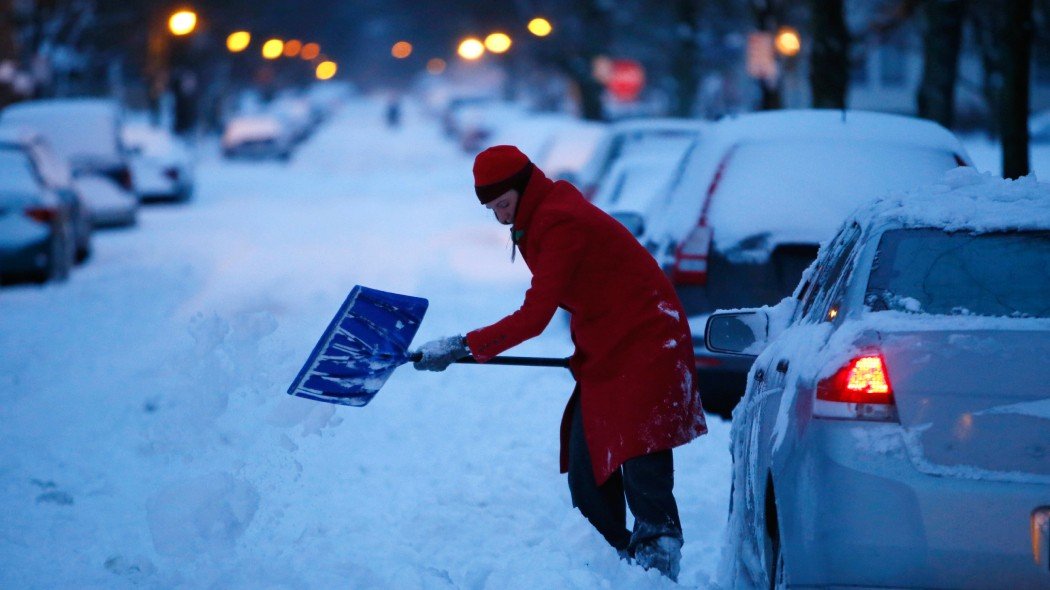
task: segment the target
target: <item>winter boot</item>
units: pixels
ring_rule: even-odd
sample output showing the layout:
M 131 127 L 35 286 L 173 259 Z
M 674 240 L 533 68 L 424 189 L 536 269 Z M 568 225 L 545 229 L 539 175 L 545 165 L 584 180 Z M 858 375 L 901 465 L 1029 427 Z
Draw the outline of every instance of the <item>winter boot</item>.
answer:
M 669 536 L 661 536 L 645 542 L 636 547 L 634 553 L 635 562 L 646 570 L 655 569 L 676 583 L 680 571 L 681 549 L 683 543 L 680 539 Z

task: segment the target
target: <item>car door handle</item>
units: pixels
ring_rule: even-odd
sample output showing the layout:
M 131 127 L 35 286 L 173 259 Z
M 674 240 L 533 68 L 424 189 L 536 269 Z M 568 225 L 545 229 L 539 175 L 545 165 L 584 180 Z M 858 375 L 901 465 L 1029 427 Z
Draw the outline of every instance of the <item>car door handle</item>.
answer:
M 781 359 L 776 366 L 776 370 L 781 373 L 786 373 L 788 369 L 789 364 L 787 360 Z

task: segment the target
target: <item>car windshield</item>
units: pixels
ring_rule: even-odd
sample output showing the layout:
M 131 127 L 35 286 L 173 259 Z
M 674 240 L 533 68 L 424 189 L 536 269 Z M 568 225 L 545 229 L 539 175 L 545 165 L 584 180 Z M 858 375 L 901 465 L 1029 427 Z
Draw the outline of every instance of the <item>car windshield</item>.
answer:
M 1050 231 L 1033 231 L 982 233 L 946 232 L 939 229 L 925 228 L 887 231 L 882 236 L 865 294 L 865 304 L 873 311 L 892 310 L 926 314 L 1022 317 L 1050 317 Z
M 17 149 L 0 149 L 0 195 L 4 195 L 5 200 L 14 195 L 36 194 L 39 189 L 39 184 L 33 164 L 26 153 Z

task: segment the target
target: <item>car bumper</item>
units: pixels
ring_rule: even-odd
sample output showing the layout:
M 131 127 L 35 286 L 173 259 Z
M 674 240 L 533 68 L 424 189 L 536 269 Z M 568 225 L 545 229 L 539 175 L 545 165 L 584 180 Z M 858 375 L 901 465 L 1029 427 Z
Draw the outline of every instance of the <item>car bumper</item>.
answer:
M 1050 571 L 1036 563 L 1033 553 L 1031 518 L 1035 508 L 1050 505 L 1050 485 L 1039 483 L 1016 483 L 934 476 L 918 472 L 910 463 L 898 425 L 814 419 L 808 425 L 800 448 L 807 449 L 786 472 L 798 474 L 796 482 L 778 482 L 777 499 L 790 587 L 953 588 L 1050 588 Z
M 0 247 L 0 280 L 16 280 L 30 278 L 36 279 L 46 277 L 49 272 L 50 260 L 53 249 L 51 238 L 48 237 L 42 240 L 20 245 L 7 244 Z

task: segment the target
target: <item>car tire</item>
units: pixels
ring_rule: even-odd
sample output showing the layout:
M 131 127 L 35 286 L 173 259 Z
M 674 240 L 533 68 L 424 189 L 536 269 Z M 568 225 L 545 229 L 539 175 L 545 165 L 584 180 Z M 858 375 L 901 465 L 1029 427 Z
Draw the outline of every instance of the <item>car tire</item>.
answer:
M 784 557 L 782 550 L 779 521 L 777 517 L 772 485 L 767 485 L 766 514 L 765 554 L 767 558 L 767 567 L 768 589 L 773 590 L 783 590 L 787 588 Z

